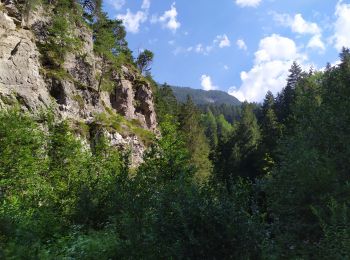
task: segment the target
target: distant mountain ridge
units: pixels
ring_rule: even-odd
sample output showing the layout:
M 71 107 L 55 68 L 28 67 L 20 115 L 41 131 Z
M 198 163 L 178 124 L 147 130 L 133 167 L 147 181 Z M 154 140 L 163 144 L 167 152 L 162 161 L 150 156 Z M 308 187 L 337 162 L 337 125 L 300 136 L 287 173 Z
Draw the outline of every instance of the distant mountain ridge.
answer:
M 216 105 L 220 105 L 224 104 L 229 105 L 233 105 L 237 106 L 241 105 L 241 102 L 236 98 L 223 91 L 215 90 L 207 91 L 199 89 L 195 89 L 187 87 L 184 87 L 170 86 L 172 89 L 175 96 L 178 101 L 178 102 L 182 102 L 182 103 L 186 101 L 188 95 L 192 98 L 193 102 L 197 105 L 210 105 L 208 104 Z

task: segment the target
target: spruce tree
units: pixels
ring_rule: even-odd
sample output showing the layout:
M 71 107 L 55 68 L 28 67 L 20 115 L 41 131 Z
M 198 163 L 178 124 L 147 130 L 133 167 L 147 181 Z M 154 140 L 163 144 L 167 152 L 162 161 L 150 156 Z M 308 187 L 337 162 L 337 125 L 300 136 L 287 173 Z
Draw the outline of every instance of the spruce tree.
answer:
M 286 124 L 289 117 L 292 113 L 292 106 L 295 100 L 295 90 L 299 80 L 300 80 L 302 74 L 302 70 L 300 66 L 295 62 L 294 61 L 289 71 L 290 73 L 287 80 L 287 84 L 280 94 L 277 96 L 276 105 L 276 110 L 278 119 L 280 123 Z
M 261 128 L 262 134 L 262 141 L 265 147 L 266 151 L 267 152 L 271 153 L 274 149 L 277 143 L 278 138 L 281 136 L 281 128 L 277 121 L 277 118 L 274 110 L 275 102 L 273 94 L 269 91 L 266 95 L 263 103 L 262 110 Z
M 197 167 L 197 171 L 195 175 L 195 179 L 199 182 L 206 182 L 211 172 L 211 163 L 209 160 L 209 152 L 210 152 L 208 143 L 204 133 L 204 129 L 200 124 L 200 114 L 198 110 L 190 97 L 188 96 L 186 103 L 181 106 L 180 111 L 179 117 L 180 125 L 181 129 L 185 136 L 187 149 L 188 149 L 191 155 L 191 162 Z
M 211 148 L 213 151 L 216 147 L 218 143 L 218 139 L 217 124 L 216 119 L 210 109 L 209 107 L 206 114 L 202 115 L 201 122 L 205 129 L 205 134 L 208 139 Z

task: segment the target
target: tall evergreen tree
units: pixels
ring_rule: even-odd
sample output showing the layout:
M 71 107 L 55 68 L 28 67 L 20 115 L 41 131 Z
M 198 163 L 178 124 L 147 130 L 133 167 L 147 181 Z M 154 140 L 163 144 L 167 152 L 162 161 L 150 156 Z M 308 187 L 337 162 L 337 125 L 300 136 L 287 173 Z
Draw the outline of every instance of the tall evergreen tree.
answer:
M 233 128 L 231 124 L 225 119 L 224 115 L 220 114 L 216 119 L 217 123 L 217 126 L 218 138 L 222 138 L 226 139 L 231 133 L 233 130 Z
M 155 101 L 157 116 L 158 122 L 162 122 L 166 119 L 167 115 L 171 115 L 174 121 L 175 120 L 176 121 L 178 114 L 179 107 L 175 96 L 170 86 L 165 83 L 163 85 L 158 87 L 154 93 L 155 97 Z
M 258 162 L 257 158 L 258 154 L 258 149 L 260 142 L 261 136 L 257 120 L 253 111 L 253 106 L 244 102 L 242 110 L 242 118 L 237 127 L 237 128 L 228 138 L 224 139 L 219 143 L 217 151 L 217 159 L 215 163 L 215 168 L 218 175 L 217 177 L 224 183 L 230 192 L 234 181 L 238 177 L 248 177 L 253 179 L 260 174 Z
M 211 163 L 209 160 L 209 146 L 207 140 L 205 136 L 203 127 L 200 124 L 200 114 L 198 110 L 190 97 L 188 96 L 187 102 L 180 107 L 180 112 L 179 116 L 180 126 L 185 136 L 186 140 L 186 144 L 189 151 L 190 151 L 192 163 L 197 167 L 197 172 L 194 177 L 200 182 L 204 182 L 208 180 L 208 178 L 211 173 Z
M 292 112 L 292 109 L 291 109 L 295 99 L 295 91 L 297 84 L 300 79 L 302 75 L 302 70 L 300 66 L 295 62 L 293 62 L 289 71 L 290 73 L 287 80 L 287 84 L 280 94 L 277 96 L 276 105 L 276 112 L 279 122 L 284 123 L 284 125 L 287 121 Z
M 202 115 L 201 121 L 203 126 L 204 126 L 205 132 L 206 137 L 208 138 L 211 149 L 212 150 L 214 150 L 216 147 L 218 143 L 218 139 L 217 124 L 216 119 L 210 109 L 209 107 L 207 110 L 207 113 Z
M 275 148 L 277 143 L 277 141 L 281 135 L 281 128 L 278 122 L 277 123 L 277 118 L 274 109 L 275 104 L 275 100 L 273 95 L 270 91 L 266 94 L 262 107 L 262 118 L 260 123 L 261 127 L 262 135 L 262 142 L 265 147 L 265 152 L 271 153 Z

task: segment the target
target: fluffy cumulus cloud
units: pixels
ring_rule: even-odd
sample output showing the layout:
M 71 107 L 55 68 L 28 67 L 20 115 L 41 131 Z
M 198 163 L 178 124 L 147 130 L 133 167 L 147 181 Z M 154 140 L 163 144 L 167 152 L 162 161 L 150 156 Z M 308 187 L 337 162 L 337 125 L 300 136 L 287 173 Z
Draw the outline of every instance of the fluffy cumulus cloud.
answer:
M 144 9 L 148 10 L 149 9 L 151 4 L 150 0 L 143 0 L 141 8 Z
M 322 51 L 325 51 L 326 48 L 324 43 L 323 42 L 321 38 L 321 35 L 314 35 L 310 40 L 307 45 L 308 48 L 318 49 Z
M 235 2 L 238 6 L 243 7 L 256 7 L 260 4 L 261 0 L 235 0 Z
M 219 44 L 217 45 L 221 48 L 230 47 L 231 45 L 231 43 L 227 35 L 225 34 L 223 35 L 218 35 L 214 41 L 214 44 Z
M 282 25 L 291 28 L 292 32 L 302 35 L 312 35 L 312 36 L 307 45 L 308 48 L 319 49 L 320 51 L 324 51 L 325 49 L 325 45 L 322 40 L 322 31 L 318 25 L 317 23 L 306 21 L 300 13 L 293 16 L 293 17 L 287 14 L 283 14 L 273 13 L 274 17 L 274 19 Z
M 140 25 L 145 22 L 147 21 L 147 13 L 143 12 L 144 11 L 139 11 L 135 13 L 133 13 L 128 9 L 127 8 L 127 13 L 118 15 L 117 18 L 118 19 L 122 20 L 125 27 L 128 32 L 134 33 L 138 33 L 140 28 Z
M 320 28 L 319 27 L 316 23 L 310 22 L 305 21 L 302 16 L 301 14 L 296 14 L 293 19 L 291 25 L 292 31 L 301 34 L 320 34 L 321 32 Z
M 105 2 L 116 10 L 118 11 L 119 10 L 125 5 L 126 1 L 127 0 L 108 0 Z
M 283 60 L 294 59 L 297 55 L 297 49 L 296 45 L 294 41 L 288 38 L 280 36 L 276 34 L 264 38 L 260 41 L 259 46 L 259 50 L 255 54 L 255 61 L 258 65 L 264 62 L 269 62 L 269 61 L 278 59 Z
M 281 90 L 285 85 L 289 69 L 293 61 L 303 62 L 307 58 L 298 52 L 295 42 L 288 38 L 275 34 L 264 38 L 260 41 L 259 48 L 255 54 L 255 59 L 253 68 L 249 72 L 242 71 L 240 75 L 242 83 L 239 88 L 231 87 L 228 93 L 241 100 L 254 101 L 258 102 L 262 101 L 267 91 L 270 90 L 275 94 Z
M 128 8 L 126 14 L 121 14 L 117 15 L 117 19 L 118 19 L 122 20 L 125 27 L 128 32 L 134 33 L 138 33 L 140 29 L 141 24 L 146 22 L 148 18 L 148 12 L 151 4 L 150 0 L 143 0 L 141 7 L 142 10 L 135 12 L 137 13 L 132 13 Z M 119 9 L 125 4 L 125 0 L 110 0 L 106 1 L 109 2 L 116 8 L 120 6 L 121 6 Z
M 281 14 L 272 12 L 273 16 L 275 21 L 276 21 L 282 25 L 288 27 L 290 27 L 293 32 L 300 34 L 320 34 L 321 32 L 320 28 L 319 27 L 316 23 L 306 21 L 302 16 L 302 14 L 297 14 L 293 17 L 288 14 Z
M 219 88 L 218 87 L 214 85 L 212 81 L 210 76 L 206 75 L 202 75 L 201 78 L 201 85 L 203 89 L 207 91 L 211 90 L 215 90 Z
M 339 51 L 344 47 L 350 47 L 350 4 L 346 4 L 341 0 L 337 3 L 335 14 L 337 18 L 334 25 L 334 35 L 332 38 L 334 45 L 335 48 Z
M 244 40 L 242 39 L 238 39 L 236 42 L 237 47 L 241 50 L 245 50 L 246 51 L 248 49 L 246 44 Z
M 171 6 L 170 10 L 165 11 L 165 13 L 159 18 L 159 22 L 161 22 L 165 28 L 169 29 L 174 32 L 176 32 L 177 29 L 180 28 L 181 24 L 182 23 L 178 22 L 177 17 L 178 13 L 174 2 Z

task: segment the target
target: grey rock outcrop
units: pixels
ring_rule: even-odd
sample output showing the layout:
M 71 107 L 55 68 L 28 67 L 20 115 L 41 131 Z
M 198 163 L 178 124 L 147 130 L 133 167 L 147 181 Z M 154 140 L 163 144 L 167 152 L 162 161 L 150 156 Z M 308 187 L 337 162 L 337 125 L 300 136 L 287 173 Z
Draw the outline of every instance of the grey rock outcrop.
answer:
M 88 125 L 95 121 L 98 115 L 115 113 L 121 115 L 131 122 L 137 121 L 139 126 L 150 132 L 157 133 L 157 124 L 152 92 L 149 84 L 135 69 L 123 66 L 121 71 L 114 73 L 114 89 L 110 92 L 98 91 L 98 77 L 101 73 L 100 59 L 93 52 L 92 32 L 87 28 L 77 28 L 74 34 L 82 40 L 82 46 L 78 52 L 67 54 L 63 66 L 64 77 L 58 77 L 48 74 L 42 65 L 38 44 L 44 42 L 47 37 L 45 30 L 50 21 L 49 17 L 40 9 L 30 14 L 24 19 L 10 0 L 0 2 L 0 108 L 5 109 L 16 103 L 20 104 L 21 108 L 32 113 L 39 112 L 43 109 L 52 108 L 59 120 L 67 119 L 71 121 L 83 122 Z M 142 154 L 146 148 L 144 143 L 139 136 L 131 131 L 110 130 L 106 127 L 105 132 L 112 145 L 122 149 L 131 149 L 133 165 L 138 165 L 142 160 Z M 122 130 L 128 128 L 121 125 Z

